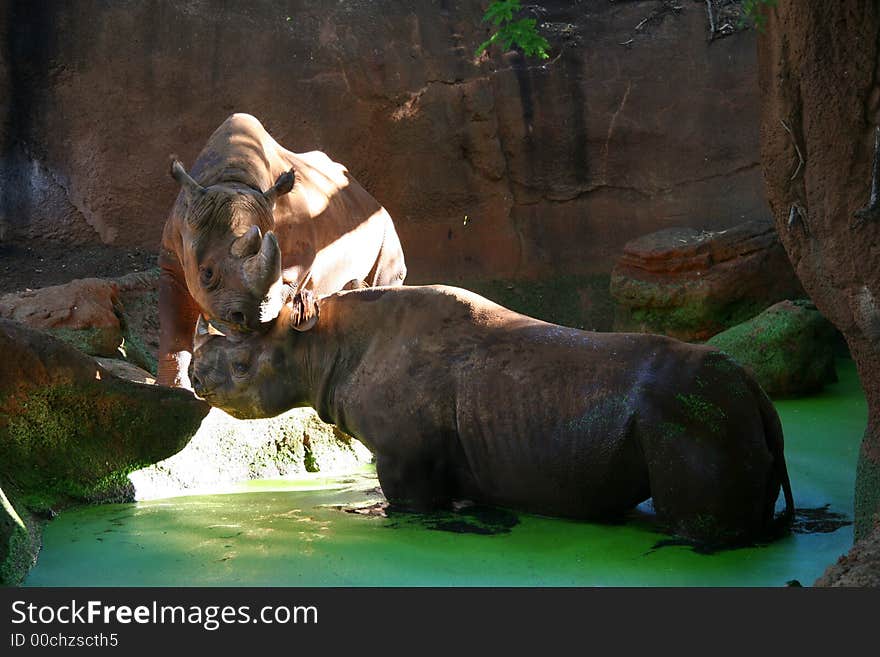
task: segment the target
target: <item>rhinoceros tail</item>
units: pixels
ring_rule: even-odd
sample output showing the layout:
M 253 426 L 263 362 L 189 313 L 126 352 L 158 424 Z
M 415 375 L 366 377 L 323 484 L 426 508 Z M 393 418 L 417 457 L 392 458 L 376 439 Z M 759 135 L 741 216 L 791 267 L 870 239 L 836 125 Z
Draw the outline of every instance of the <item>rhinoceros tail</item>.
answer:
M 781 422 L 772 402 L 765 391 L 749 376 L 749 384 L 759 405 L 762 418 L 767 446 L 772 456 L 776 476 L 771 478 L 771 484 L 768 492 L 769 518 L 771 518 L 771 531 L 777 531 L 783 529 L 794 518 L 795 508 L 788 471 L 784 455 L 784 440 Z M 785 508 L 782 514 L 777 518 L 772 517 L 779 486 L 781 486 L 785 502 Z

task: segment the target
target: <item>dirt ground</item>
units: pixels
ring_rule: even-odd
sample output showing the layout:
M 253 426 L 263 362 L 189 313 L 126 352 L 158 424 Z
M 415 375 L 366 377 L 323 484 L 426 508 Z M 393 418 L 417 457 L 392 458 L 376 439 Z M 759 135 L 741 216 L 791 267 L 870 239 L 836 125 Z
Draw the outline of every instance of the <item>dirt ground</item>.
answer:
M 156 266 L 156 254 L 140 249 L 122 249 L 111 246 L 96 244 L 72 245 L 58 242 L 29 240 L 25 242 L 0 242 L 0 293 L 17 292 L 65 283 L 74 279 L 89 277 L 107 278 L 120 276 L 131 272 L 147 270 Z

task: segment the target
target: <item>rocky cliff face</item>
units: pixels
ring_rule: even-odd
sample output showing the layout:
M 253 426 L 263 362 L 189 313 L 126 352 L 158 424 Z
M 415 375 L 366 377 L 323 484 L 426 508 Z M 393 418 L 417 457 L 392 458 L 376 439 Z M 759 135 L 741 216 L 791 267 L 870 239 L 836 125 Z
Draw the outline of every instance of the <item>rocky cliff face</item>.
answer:
M 861 451 L 856 482 L 856 538 L 867 536 L 880 510 L 880 311 L 877 300 L 880 290 L 880 221 L 876 217 L 860 220 L 855 214 L 869 202 L 875 129 L 880 121 L 880 74 L 878 70 L 880 19 L 877 3 L 864 0 L 811 3 L 787 2 L 770 11 L 767 26 L 759 41 L 759 73 L 762 92 L 762 169 L 778 232 L 802 284 L 821 312 L 841 330 L 856 362 L 869 405 L 868 425 Z
M 753 31 L 709 42 L 705 2 L 547 0 L 537 16 L 553 47 L 549 62 L 526 61 L 511 52 L 474 59 L 474 50 L 488 32 L 480 20 L 486 2 L 474 0 L 392 1 L 214 3 L 203 0 L 180 3 L 105 2 L 45 3 L 11 0 L 0 4 L 0 218 L 8 237 L 44 238 L 154 249 L 177 189 L 167 173 L 167 157 L 174 151 L 190 164 L 214 128 L 233 110 L 255 113 L 282 144 L 298 152 L 319 149 L 348 166 L 355 177 L 388 208 L 397 223 L 410 265 L 410 282 L 458 282 L 579 276 L 609 271 L 624 242 L 670 225 L 718 230 L 766 213 L 760 182 Z

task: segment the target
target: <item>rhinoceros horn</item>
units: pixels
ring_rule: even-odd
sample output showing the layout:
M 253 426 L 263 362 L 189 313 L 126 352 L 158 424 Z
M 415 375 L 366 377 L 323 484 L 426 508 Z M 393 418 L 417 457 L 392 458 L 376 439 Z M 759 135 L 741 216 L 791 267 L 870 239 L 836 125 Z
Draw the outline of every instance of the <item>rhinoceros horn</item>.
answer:
M 262 243 L 262 234 L 259 227 L 254 224 L 246 233 L 235 240 L 230 247 L 230 253 L 234 256 L 240 258 L 249 257 L 255 255 L 260 251 Z
M 293 188 L 295 181 L 294 169 L 291 169 L 280 175 L 273 186 L 268 190 L 262 194 L 271 208 L 279 196 L 289 193 Z
M 176 156 L 171 155 L 171 176 L 177 181 L 190 197 L 204 192 L 204 188 L 190 176 Z
M 258 296 L 265 296 L 274 283 L 281 280 L 281 252 L 276 237 L 272 231 L 267 231 L 261 241 L 259 251 L 245 260 L 243 267 L 243 275 L 244 283 Z

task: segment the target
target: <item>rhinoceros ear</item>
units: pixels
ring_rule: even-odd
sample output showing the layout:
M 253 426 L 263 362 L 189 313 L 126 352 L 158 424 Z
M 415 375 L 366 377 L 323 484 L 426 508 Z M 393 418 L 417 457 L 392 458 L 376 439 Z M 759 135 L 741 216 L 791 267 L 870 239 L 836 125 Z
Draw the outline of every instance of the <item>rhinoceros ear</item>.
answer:
M 223 336 L 225 335 L 213 326 L 200 314 L 197 321 L 193 339 L 193 350 L 196 351 L 212 336 Z
M 263 194 L 270 206 L 274 205 L 275 202 L 279 196 L 289 193 L 293 188 L 295 181 L 295 176 L 294 169 L 291 169 L 280 175 L 273 186 Z
M 203 315 L 199 314 L 198 318 L 195 333 L 196 337 L 203 337 L 209 334 L 209 325 L 206 321 Z
M 196 337 L 215 336 L 224 336 L 226 335 L 205 319 L 203 315 L 199 314 L 195 332 Z
M 309 290 L 304 289 L 298 291 L 288 305 L 291 307 L 290 328 L 300 332 L 304 332 L 313 328 L 319 320 L 319 302 L 315 295 Z
M 235 240 L 230 247 L 230 254 L 239 258 L 249 257 L 257 254 L 260 250 L 262 243 L 263 236 L 259 227 L 254 224 L 246 233 Z
M 171 167 L 170 172 L 172 177 L 177 181 L 190 197 L 194 195 L 204 193 L 204 188 L 190 176 L 175 155 L 171 155 Z

